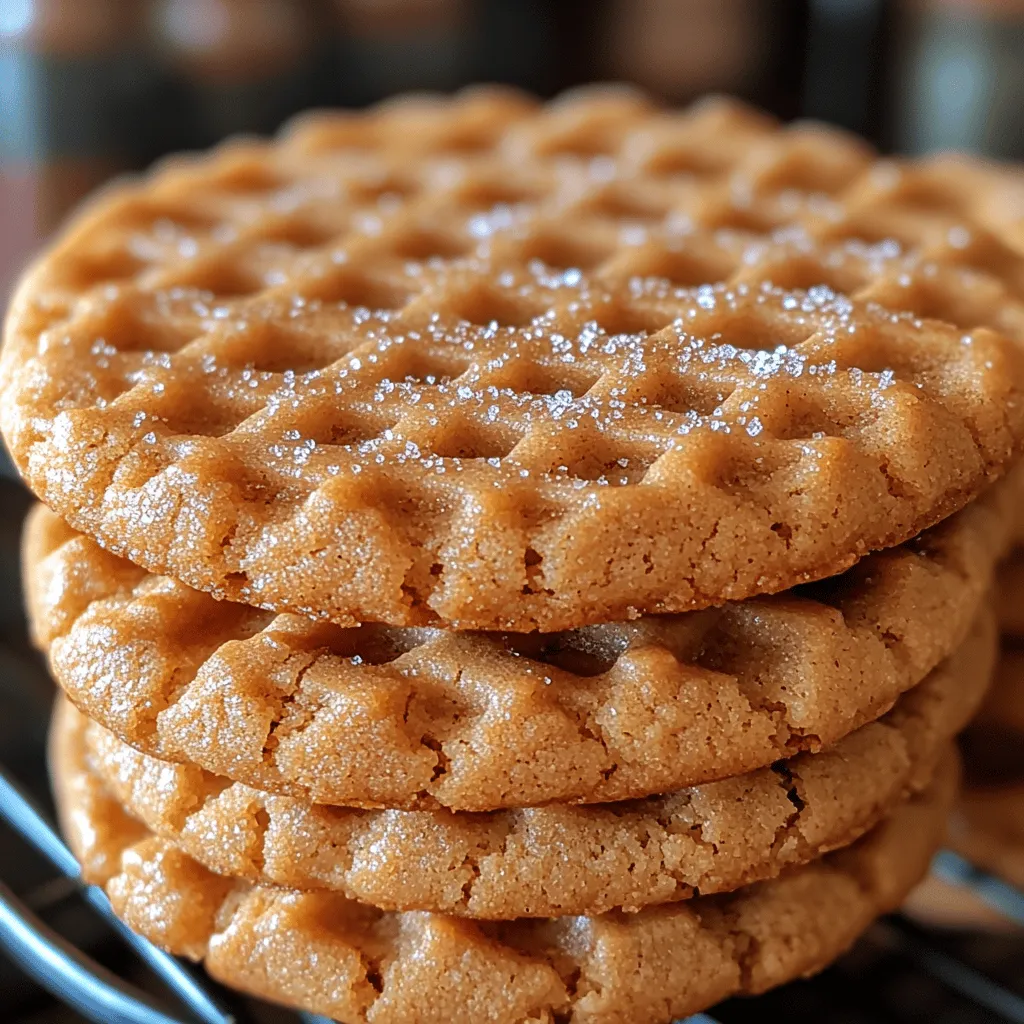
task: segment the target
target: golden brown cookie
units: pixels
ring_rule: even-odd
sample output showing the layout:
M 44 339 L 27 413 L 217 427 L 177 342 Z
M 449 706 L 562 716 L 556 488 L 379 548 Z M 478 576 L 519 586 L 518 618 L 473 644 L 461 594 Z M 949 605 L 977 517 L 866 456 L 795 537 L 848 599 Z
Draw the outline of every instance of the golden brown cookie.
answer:
M 747 772 L 800 752 L 825 748 L 886 711 L 962 642 L 986 594 L 1005 533 L 1013 480 L 1006 480 L 954 517 L 903 547 L 871 555 L 841 577 L 792 592 L 693 613 L 546 635 L 453 634 L 449 631 L 368 626 L 346 629 L 215 600 L 166 577 L 154 577 L 38 511 L 30 519 L 24 549 L 32 625 L 59 682 L 77 706 L 132 746 L 162 759 L 188 762 L 255 788 L 325 804 L 481 811 L 559 801 L 601 802 L 641 797 Z
M 957 654 L 899 701 L 891 713 L 851 734 L 826 753 L 805 754 L 749 774 L 655 798 L 600 806 L 556 805 L 486 814 L 419 811 L 374 811 L 333 808 L 265 794 L 190 766 L 170 764 L 139 753 L 65 703 L 59 712 L 57 728 L 82 731 L 90 770 L 133 816 L 215 872 L 256 882 L 300 889 L 329 889 L 385 910 L 429 910 L 487 919 L 605 913 L 727 891 L 771 877 L 856 840 L 909 795 L 925 788 L 952 736 L 968 722 L 984 695 L 995 659 L 995 620 L 988 614 Z
M 335 621 L 548 631 L 720 604 L 837 573 L 871 550 L 898 544 L 963 506 L 1015 458 L 1024 435 L 1024 354 L 998 330 L 1024 337 L 1024 257 L 971 220 L 963 198 L 914 166 L 876 165 L 866 147 L 839 133 L 801 125 L 785 129 L 753 112 L 722 102 L 667 113 L 630 94 L 596 90 L 540 106 L 510 94 L 474 90 L 450 101 L 412 100 L 304 121 L 274 142 L 233 142 L 200 159 L 180 160 L 98 198 L 28 272 L 11 304 L 0 368 L 0 425 L 17 464 L 41 499 L 108 549 L 219 597 Z
M 87 770 L 79 733 L 57 728 L 52 747 L 54 778 L 64 828 L 88 880 L 104 885 L 119 916 L 134 929 L 171 951 L 201 961 L 218 980 L 254 994 L 354 1024 L 463 1024 L 573 1021 L 577 1024 L 657 1024 L 696 1012 L 735 993 L 756 993 L 821 969 L 846 949 L 875 917 L 895 907 L 921 876 L 940 841 L 957 780 L 952 758 L 928 794 L 901 806 L 891 819 L 854 845 L 778 879 L 731 893 L 627 914 L 479 923 L 434 913 L 385 913 L 337 895 L 255 887 L 213 874 L 127 816 Z

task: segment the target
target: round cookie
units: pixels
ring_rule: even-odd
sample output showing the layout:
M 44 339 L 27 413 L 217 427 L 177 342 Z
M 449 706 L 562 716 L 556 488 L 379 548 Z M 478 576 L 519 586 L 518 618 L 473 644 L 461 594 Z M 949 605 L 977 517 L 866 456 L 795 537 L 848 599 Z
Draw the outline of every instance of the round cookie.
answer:
M 57 729 L 51 750 L 59 812 L 86 879 L 104 886 L 118 915 L 131 927 L 166 949 L 205 963 L 208 972 L 226 984 L 278 1002 L 355 1024 L 462 1024 L 572 1021 L 576 1024 L 655 1024 L 694 1013 L 735 993 L 756 993 L 821 969 L 843 952 L 876 917 L 896 907 L 925 871 L 941 839 L 956 786 L 955 762 L 950 758 L 930 792 L 899 807 L 892 818 L 854 845 L 782 877 L 729 894 L 625 914 L 500 922 L 474 922 L 438 914 L 382 912 L 334 894 L 260 888 L 212 874 L 165 840 L 157 839 L 126 814 L 89 773 L 76 734 Z
M 325 804 L 483 811 L 558 801 L 591 803 L 636 798 L 744 773 L 806 750 L 822 750 L 882 713 L 961 644 L 988 590 L 1015 496 L 1016 473 L 956 516 L 899 548 L 871 555 L 841 577 L 802 590 L 689 614 L 539 636 L 476 634 L 369 626 L 346 629 L 215 600 L 166 577 L 154 577 L 71 531 L 43 509 L 29 518 L 24 554 L 32 626 L 60 684 L 79 708 L 130 744 L 161 759 L 188 762 L 255 788 Z
M 924 166 L 877 163 L 863 144 L 825 128 L 780 125 L 738 106 L 715 102 L 672 114 L 624 92 L 575 93 L 542 108 L 509 93 L 472 91 L 450 101 L 413 100 L 305 121 L 273 142 L 233 142 L 201 158 L 176 161 L 96 199 L 27 273 L 11 303 L 0 367 L 0 425 L 18 467 L 44 502 L 111 551 L 223 598 L 335 621 L 544 632 L 720 604 L 838 573 L 871 550 L 897 544 L 962 507 L 1013 460 L 1024 438 L 1024 353 L 1000 331 L 1024 337 L 1024 257 L 973 220 L 962 194 Z
M 189 766 L 175 765 L 139 753 L 64 703 L 56 727 L 83 731 L 90 770 L 133 816 L 214 872 L 261 883 L 299 889 L 329 889 L 385 910 L 428 910 L 498 920 L 636 909 L 734 889 L 767 878 L 855 841 L 909 794 L 925 788 L 948 741 L 970 720 L 984 694 L 995 659 L 994 620 L 988 615 L 957 654 L 899 701 L 891 713 L 851 734 L 827 752 L 804 755 L 749 774 L 655 798 L 601 806 L 556 805 L 486 814 L 353 810 L 316 806 L 286 797 L 272 797 Z
M 977 719 L 963 737 L 961 742 L 966 772 L 964 789 L 951 825 L 951 844 L 974 863 L 1018 886 L 1024 886 L 1024 649 L 1011 642 L 1004 645 L 991 690 Z

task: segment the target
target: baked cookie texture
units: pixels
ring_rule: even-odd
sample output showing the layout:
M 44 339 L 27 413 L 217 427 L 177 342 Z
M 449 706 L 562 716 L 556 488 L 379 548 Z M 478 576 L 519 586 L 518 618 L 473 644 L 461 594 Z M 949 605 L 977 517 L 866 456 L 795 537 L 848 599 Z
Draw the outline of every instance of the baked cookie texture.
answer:
M 80 730 L 62 728 L 70 719 L 58 717 L 52 747 L 54 782 L 65 830 L 89 880 L 104 886 L 117 913 L 129 926 L 167 949 L 203 962 L 213 976 L 239 989 L 348 1022 L 419 1024 L 459 1022 L 629 1022 L 655 1024 L 696 1012 L 732 994 L 758 992 L 820 969 L 842 952 L 874 918 L 897 905 L 925 871 L 943 833 L 956 786 L 955 759 L 947 759 L 933 786 L 856 844 L 779 878 L 722 897 L 712 896 L 627 914 L 484 923 L 427 913 L 391 913 L 370 908 L 335 893 L 307 893 L 254 886 L 214 874 L 125 814 L 89 771 Z
M 736 103 L 715 99 L 672 113 L 625 89 L 586 89 L 542 105 L 507 90 L 475 89 L 448 99 L 406 98 L 359 113 L 303 117 L 270 141 L 232 141 L 101 193 L 25 274 L 10 307 L 0 361 L 0 431 L 40 504 L 27 521 L 22 561 L 31 631 L 62 690 L 51 733 L 51 765 L 61 820 L 87 880 L 102 885 L 129 927 L 243 991 L 349 1023 L 660 1024 L 824 968 L 917 883 L 942 840 L 959 779 L 954 737 L 987 700 L 963 747 L 976 783 L 975 737 L 1024 725 L 1015 686 L 1019 656 L 1003 650 L 1000 686 L 984 697 L 998 656 L 997 630 L 1023 630 L 1024 567 L 995 568 L 1024 532 L 1024 176 L 962 157 L 887 161 L 847 134 L 811 124 L 781 125 Z M 1009 875 L 1007 792 L 975 785 L 957 813 L 955 837 L 989 844 L 977 860 Z
M 978 708 L 987 690 L 996 656 L 994 617 L 986 612 L 958 652 L 900 700 L 885 717 L 858 730 L 825 752 L 803 755 L 748 774 L 644 800 L 596 806 L 552 805 L 486 814 L 356 810 L 318 806 L 288 797 L 273 797 L 189 765 L 176 765 L 139 753 L 66 704 L 59 713 L 59 728 L 82 730 L 89 769 L 130 814 L 213 871 L 259 883 L 302 889 L 329 889 L 382 909 L 421 909 L 487 919 L 594 914 L 618 908 L 629 910 L 735 889 L 811 861 L 862 836 L 909 795 L 927 788 L 940 756 Z
M 962 643 L 985 600 L 1022 486 L 1018 471 L 963 511 L 900 548 L 872 554 L 840 577 L 794 591 L 688 614 L 541 635 L 489 634 L 367 626 L 345 628 L 220 601 L 112 555 L 41 508 L 29 518 L 24 551 L 31 624 L 61 686 L 77 706 L 133 746 L 162 759 L 192 764 L 258 789 L 325 804 L 482 811 L 559 801 L 602 802 L 642 797 L 749 772 L 803 751 L 821 750 L 883 714 Z
M 738 600 L 838 573 L 872 550 L 898 544 L 962 507 L 1011 464 L 1024 437 L 1024 256 L 984 225 L 970 187 L 941 165 L 879 161 L 860 141 L 821 127 L 779 124 L 724 100 L 670 113 L 621 90 L 573 93 L 543 107 L 507 91 L 472 90 L 448 101 L 413 99 L 300 121 L 273 142 L 234 142 L 100 195 L 26 274 L 11 303 L 0 366 L 0 429 L 33 490 L 63 518 L 116 554 L 220 597 L 336 622 L 549 632 Z

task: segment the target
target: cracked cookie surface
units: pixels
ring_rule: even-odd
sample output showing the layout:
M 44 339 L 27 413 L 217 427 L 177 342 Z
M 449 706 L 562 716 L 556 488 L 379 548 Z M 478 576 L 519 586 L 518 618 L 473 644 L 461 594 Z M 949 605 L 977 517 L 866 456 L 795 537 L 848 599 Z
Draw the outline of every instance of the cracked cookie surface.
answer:
M 436 811 L 380 811 L 333 808 L 265 794 L 187 765 L 176 765 L 141 754 L 66 704 L 59 710 L 56 728 L 81 732 L 90 770 L 129 813 L 214 872 L 255 882 L 299 889 L 329 889 L 385 910 L 429 910 L 493 920 L 630 910 L 734 889 L 772 877 L 856 840 L 909 795 L 926 788 L 941 754 L 974 713 L 983 698 L 995 659 L 995 626 L 987 613 L 955 655 L 900 700 L 887 716 L 856 731 L 827 752 L 799 756 L 752 773 L 654 798 L 599 806 L 557 805 L 483 814 Z
M 632 95 L 598 90 L 539 106 L 511 94 L 474 91 L 446 102 L 417 99 L 303 122 L 272 143 L 235 142 L 99 196 L 27 274 L 11 303 L 0 364 L 0 424 L 17 465 L 41 499 L 108 549 L 219 597 L 336 622 L 546 631 L 720 604 L 837 573 L 871 550 L 900 543 L 963 506 L 1012 461 L 1024 437 L 1024 257 L 975 219 L 971 189 L 927 163 L 881 161 L 842 133 L 801 125 L 788 128 L 724 101 L 667 113 Z
M 166 841 L 154 837 L 124 812 L 87 770 L 84 751 L 71 732 L 56 729 L 50 754 L 59 811 L 70 843 L 88 880 L 104 886 L 116 912 L 128 925 L 162 947 L 202 962 L 214 977 L 243 991 L 353 1024 L 521 1024 L 526 1021 L 542 1024 L 659 1024 L 695 1013 L 731 995 L 756 993 L 821 969 L 842 953 L 876 917 L 896 907 L 925 871 L 941 840 L 958 778 L 952 754 L 928 791 L 898 808 L 892 817 L 854 845 L 776 879 L 727 894 L 625 914 L 479 923 L 439 914 L 382 912 L 337 895 L 257 887 L 213 874 Z
M 642 797 L 744 773 L 798 753 L 826 748 L 886 711 L 963 642 L 990 586 L 992 569 L 1002 550 L 1021 475 L 1017 471 L 956 516 L 899 548 L 873 554 L 840 577 L 787 593 L 690 613 L 544 635 L 486 634 L 371 626 L 344 628 L 226 603 L 111 555 L 42 508 L 31 514 L 25 538 L 25 572 L 31 624 L 61 686 L 79 708 L 134 747 L 165 760 L 191 763 L 254 788 L 324 804 L 483 811 L 551 802 L 604 802 Z

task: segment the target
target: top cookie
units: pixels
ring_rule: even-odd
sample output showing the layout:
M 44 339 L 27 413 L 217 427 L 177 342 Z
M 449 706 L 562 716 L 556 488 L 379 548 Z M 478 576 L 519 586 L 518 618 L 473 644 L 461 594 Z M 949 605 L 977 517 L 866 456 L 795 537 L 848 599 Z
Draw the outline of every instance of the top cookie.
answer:
M 493 90 L 442 101 L 416 99 L 302 122 L 274 143 L 232 143 L 203 158 L 177 163 L 99 198 L 25 277 L 12 304 L 0 370 L 0 424 L 17 463 L 43 501 L 112 551 L 221 597 L 337 621 L 548 631 L 730 601 L 836 573 L 870 550 L 896 544 L 963 505 L 1013 458 L 1024 434 L 1024 356 L 1000 332 L 1024 337 L 1024 259 L 972 221 L 955 181 L 930 169 L 881 164 L 848 136 L 802 125 L 786 129 L 742 108 L 718 103 L 669 114 L 623 92 L 571 95 L 545 107 Z

